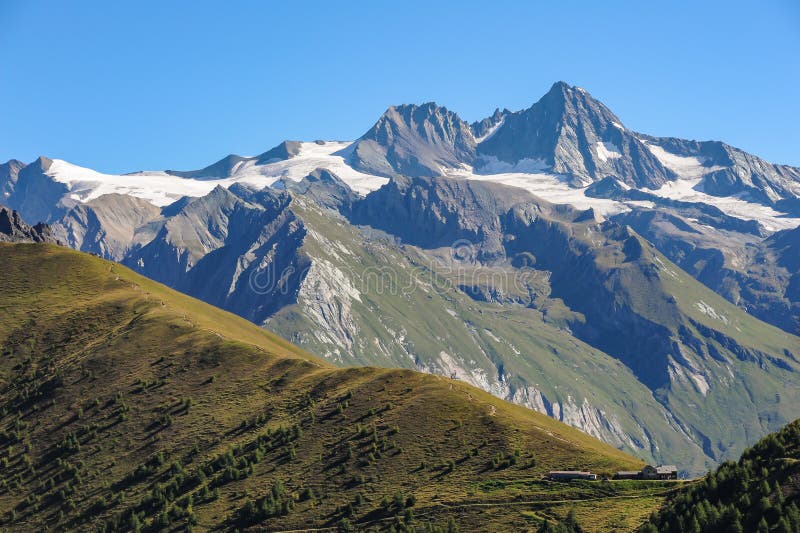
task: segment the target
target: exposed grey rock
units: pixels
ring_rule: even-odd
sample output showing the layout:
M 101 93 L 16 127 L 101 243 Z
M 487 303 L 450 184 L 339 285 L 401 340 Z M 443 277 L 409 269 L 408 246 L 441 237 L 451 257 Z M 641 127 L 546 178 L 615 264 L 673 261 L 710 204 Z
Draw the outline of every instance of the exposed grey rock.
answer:
M 482 258 L 487 259 L 503 253 L 503 230 L 499 218 L 520 202 L 534 200 L 533 195 L 515 188 L 475 181 L 420 177 L 414 178 L 396 177 L 389 183 L 354 205 L 352 219 L 354 223 L 369 225 L 400 237 L 404 242 L 429 248 L 450 246 L 459 241 L 472 242 Z
M 759 230 L 750 226 L 751 221 L 745 221 L 721 214 L 715 216 L 707 214 L 708 207 L 703 204 L 689 204 L 690 207 L 657 207 L 653 209 L 637 209 L 612 217 L 616 222 L 629 225 L 655 245 L 668 258 L 705 285 L 754 316 L 793 334 L 800 334 L 800 293 L 791 290 L 800 279 L 797 273 L 800 268 L 791 258 L 800 256 L 799 229 L 783 230 L 764 240 Z
M 108 194 L 84 203 L 78 204 L 72 208 L 60 219 L 53 224 L 54 234 L 72 248 L 96 254 L 105 258 L 120 261 L 134 249 L 149 243 L 155 237 L 163 222 L 160 209 L 144 200 L 127 195 L 115 194 Z
M 341 212 L 348 212 L 358 196 L 352 189 L 335 174 L 325 169 L 320 168 L 315 170 L 298 182 L 290 179 L 283 179 L 272 187 L 286 190 L 293 194 L 305 196 L 320 205 Z
M 299 154 L 300 150 L 300 143 L 296 141 L 284 141 L 272 149 L 257 156 L 256 161 L 257 164 L 265 164 L 274 162 L 287 160 Z
M 254 322 L 261 323 L 278 309 L 294 301 L 300 283 L 307 272 L 308 262 L 298 250 L 305 233 L 303 225 L 289 208 L 290 197 L 284 193 L 275 193 L 268 189 L 254 190 L 235 184 L 229 191 L 219 186 L 206 196 L 189 201 L 168 219 L 152 241 L 127 256 L 123 263 L 147 276 L 220 307 L 234 311 Z
M 571 176 L 574 186 L 614 175 L 631 186 L 656 187 L 676 177 L 672 171 L 664 167 L 643 143 L 631 132 L 623 127 L 621 121 L 607 108 L 582 89 L 558 82 L 531 108 L 507 115 L 496 132 L 477 146 L 480 158 L 475 166 L 490 174 L 497 161 L 510 165 L 539 164 L 553 172 Z
M 14 191 L 18 177 L 19 172 L 25 165 L 24 163 L 18 160 L 12 159 L 0 165 L 0 200 L 6 202 L 8 198 Z
M 295 141 L 284 141 L 277 146 L 255 157 L 245 157 L 234 154 L 231 154 L 216 162 L 200 170 L 186 171 L 166 170 L 168 174 L 187 178 L 200 179 L 216 179 L 229 177 L 238 166 L 245 162 L 252 161 L 259 165 L 286 160 L 298 154 L 300 149 L 300 143 Z
M 498 107 L 491 116 L 475 122 L 470 125 L 471 130 L 477 142 L 479 142 L 483 140 L 493 133 L 502 122 L 507 115 L 512 113 L 507 109 L 500 110 Z
M 9 209 L 0 204 L 0 242 L 46 242 L 56 244 L 61 244 L 52 233 L 51 229 L 48 225 L 41 223 L 31 226 L 24 222 L 17 211 Z
M 791 272 L 800 273 L 800 227 L 794 229 L 777 232 L 768 238 L 765 242 L 766 247 L 773 251 L 776 257 L 776 262 Z
M 235 154 L 231 154 L 218 161 L 200 170 L 187 171 L 167 170 L 165 173 L 186 178 L 199 179 L 214 179 L 223 178 L 229 176 L 234 169 L 241 163 L 249 160 L 249 158 L 243 157 Z
M 770 163 L 758 157 L 718 141 L 693 141 L 675 138 L 663 138 L 641 135 L 640 137 L 649 141 L 676 155 L 700 158 L 709 171 L 702 181 L 702 190 L 708 194 L 716 196 L 730 196 L 739 195 L 752 201 L 769 205 L 777 205 L 781 200 L 800 197 L 800 168 Z
M 390 107 L 370 130 L 348 148 L 349 154 L 348 160 L 353 167 L 364 172 L 389 177 L 400 175 L 415 177 L 429 177 L 442 175 L 445 169 L 460 167 L 462 163 L 471 163 L 474 158 L 476 142 L 468 124 L 463 121 L 454 112 L 430 102 L 422 105 L 403 105 Z
M 67 197 L 68 189 L 66 185 L 56 181 L 45 173 L 52 164 L 52 160 L 45 157 L 39 157 L 36 161 L 23 167 L 19 171 L 14 189 L 5 201 L 9 207 L 18 211 L 25 220 L 46 222 L 50 222 L 60 218 L 71 207 L 78 202 Z

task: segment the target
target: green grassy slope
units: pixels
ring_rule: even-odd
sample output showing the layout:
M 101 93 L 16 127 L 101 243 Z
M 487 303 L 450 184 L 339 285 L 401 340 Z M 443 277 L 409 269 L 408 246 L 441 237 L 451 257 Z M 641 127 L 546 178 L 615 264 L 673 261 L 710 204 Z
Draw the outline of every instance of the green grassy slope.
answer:
M 214 530 L 253 527 L 271 531 L 345 526 L 349 522 L 363 529 L 384 530 L 396 523 L 446 528 L 451 519 L 462 531 L 535 530 L 544 518 L 560 519 L 573 507 L 579 516 L 593 516 L 585 528 L 602 532 L 621 516 L 635 517 L 617 526 L 628 530 L 655 508 L 671 486 L 641 488 L 625 484 L 604 483 L 559 485 L 539 480 L 550 469 L 590 469 L 600 473 L 639 467 L 640 461 L 546 416 L 502 401 L 465 383 L 410 371 L 372 368 L 335 369 L 248 322 L 154 283 L 114 263 L 51 245 L 0 245 L 0 493 L 2 530 Z
M 675 493 L 661 511 L 650 518 L 648 523 L 641 528 L 641 532 L 699 532 L 735 531 L 789 533 L 800 530 L 800 419 L 775 432 L 745 451 L 738 462 L 729 461 L 723 464 L 703 480 Z
M 545 313 L 519 305 L 476 301 L 458 288 L 459 284 L 490 281 L 510 293 L 523 291 L 515 280 L 519 272 L 509 267 L 477 271 L 447 269 L 447 258 L 442 263 L 429 252 L 410 246 L 399 246 L 371 236 L 311 202 L 296 197 L 292 206 L 310 230 L 302 251 L 315 259 L 314 264 L 327 264 L 327 270 L 309 285 L 325 285 L 324 280 L 342 280 L 327 296 L 300 294 L 300 304 L 282 309 L 266 323 L 269 329 L 336 363 L 416 368 L 444 375 L 453 375 L 496 395 L 556 416 L 650 462 L 674 462 L 688 472 L 706 472 L 710 465 L 701 448 L 689 440 L 677 423 L 658 403 L 649 389 L 621 362 L 572 336 L 561 317 L 565 309 L 547 308 Z M 354 339 L 343 334 L 347 330 L 359 331 Z M 342 353 L 340 346 L 349 344 L 349 352 Z M 313 267 L 308 278 L 316 279 Z
M 740 455 L 745 442 L 751 442 L 795 418 L 800 400 L 800 339 L 755 319 L 717 295 L 670 262 L 630 229 L 610 224 L 603 225 L 607 242 L 598 247 L 598 228 L 590 224 L 579 226 L 547 221 L 539 218 L 520 247 L 532 249 L 538 259 L 537 264 L 552 269 L 553 293 L 563 298 L 566 304 L 586 317 L 586 324 L 573 320 L 571 326 L 576 335 L 626 363 L 707 455 L 716 462 Z M 547 256 L 552 241 L 563 243 L 562 253 Z
M 651 248 L 658 271 L 659 281 L 673 298 L 686 320 L 673 327 L 673 338 L 678 348 L 673 355 L 675 359 L 684 359 L 684 372 L 675 372 L 669 389 L 663 391 L 664 401 L 694 435 L 707 441 L 710 447 L 725 451 L 717 455 L 720 459 L 735 457 L 743 450 L 743 443 L 751 442 L 797 418 L 800 401 L 800 339 L 755 318 L 712 291 L 672 264 L 660 253 Z M 690 346 L 691 337 L 704 339 L 705 346 Z

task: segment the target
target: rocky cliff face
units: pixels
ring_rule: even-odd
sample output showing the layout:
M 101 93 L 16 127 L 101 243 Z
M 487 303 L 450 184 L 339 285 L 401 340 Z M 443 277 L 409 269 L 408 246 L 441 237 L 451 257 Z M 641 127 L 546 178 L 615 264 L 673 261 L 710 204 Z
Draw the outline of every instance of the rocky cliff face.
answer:
M 581 187 L 611 177 L 630 187 L 655 189 L 679 179 L 697 180 L 697 190 L 719 197 L 736 196 L 800 214 L 800 170 L 789 166 L 772 164 L 750 154 L 717 141 L 690 141 L 681 139 L 653 137 L 628 130 L 613 112 L 583 89 L 559 82 L 530 108 L 516 112 L 496 110 L 491 116 L 467 126 L 455 113 L 431 103 L 420 106 L 406 105 L 390 108 L 368 132 L 347 150 L 350 163 L 363 171 L 386 176 L 430 177 L 448 175 L 470 166 L 480 174 L 545 172 L 560 175 L 574 187 Z
M 41 222 L 51 222 L 62 216 L 72 206 L 78 203 L 67 197 L 68 187 L 64 184 L 56 181 L 46 174 L 53 161 L 45 157 L 41 157 L 32 163 L 25 166 L 19 170 L 16 182 L 11 193 L 6 200 L 8 206 L 18 211 L 25 220 Z
M 351 146 L 348 160 L 353 167 L 367 173 L 390 177 L 400 175 L 413 177 L 442 175 L 448 168 L 458 168 L 465 163 L 471 163 L 475 155 L 476 142 L 469 125 L 459 118 L 457 114 L 433 103 L 428 103 L 421 105 L 404 105 L 390 107 L 370 130 Z
M 75 205 L 61 218 L 52 225 L 54 234 L 69 246 L 75 249 L 92 253 L 119 262 L 135 249 L 151 242 L 164 222 L 164 217 L 160 216 L 163 211 L 144 200 L 127 195 L 115 194 L 108 194 L 88 202 Z
M 474 244 L 483 258 L 490 258 L 502 252 L 504 238 L 499 216 L 521 201 L 534 198 L 529 194 L 509 187 L 491 185 L 479 182 L 441 178 L 402 178 L 394 178 L 389 184 L 354 205 L 352 219 L 355 223 L 369 225 L 402 238 L 404 242 L 429 248 L 450 246 L 462 240 Z
M 471 130 L 478 144 L 492 135 L 493 135 L 502 124 L 506 116 L 510 115 L 512 112 L 507 109 L 500 110 L 498 107 L 492 115 L 481 120 L 475 122 L 470 125 Z
M 19 171 L 26 165 L 18 160 L 12 159 L 0 165 L 0 200 L 7 202 L 8 197 L 10 197 L 14 190 L 18 179 Z
M 499 129 L 478 146 L 479 161 L 475 165 L 487 173 L 495 170 L 533 167 L 537 165 L 542 169 L 571 176 L 576 185 L 601 179 L 607 176 L 614 176 L 631 186 L 656 187 L 675 178 L 674 174 L 662 165 L 640 140 L 622 125 L 621 120 L 585 90 L 560 82 L 553 85 L 550 91 L 529 109 L 506 115 Z
M 789 199 L 800 197 L 800 169 L 786 165 L 772 164 L 758 157 L 718 141 L 689 141 L 684 139 L 651 137 L 639 134 L 639 137 L 663 148 L 669 153 L 681 156 L 698 158 L 709 171 L 702 181 L 702 190 L 708 194 L 721 197 L 739 195 L 759 203 L 781 207 L 798 212 L 798 205 L 794 202 L 785 202 Z
M 56 238 L 48 225 L 41 223 L 31 226 L 25 223 L 17 211 L 12 210 L 0 205 L 0 242 L 46 242 L 56 244 L 61 244 Z
M 359 196 L 336 175 L 327 169 L 316 169 L 298 182 L 292 180 L 284 179 L 274 185 L 275 188 L 287 190 L 291 193 L 309 198 L 319 205 L 339 212 L 349 212 Z
M 307 272 L 307 260 L 297 252 L 306 230 L 288 207 L 290 196 L 268 190 L 254 191 L 242 186 L 234 186 L 229 190 L 219 187 L 206 196 L 188 202 L 167 218 L 153 240 L 126 256 L 122 262 L 147 276 L 220 307 L 234 311 L 254 322 L 261 323 L 278 309 L 295 300 L 299 284 Z

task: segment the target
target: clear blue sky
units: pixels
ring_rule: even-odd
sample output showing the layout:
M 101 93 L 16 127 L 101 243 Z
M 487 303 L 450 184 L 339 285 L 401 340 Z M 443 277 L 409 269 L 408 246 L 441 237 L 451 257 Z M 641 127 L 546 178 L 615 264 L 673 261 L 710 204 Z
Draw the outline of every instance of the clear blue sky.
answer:
M 776 162 L 800 165 L 800 3 L 795 0 L 735 1 L 566 1 L 340 2 L 72 1 L 0 0 L 0 159 L 18 158 L 27 162 L 42 154 L 109 172 L 202 167 L 229 153 L 256 154 L 286 139 L 354 139 L 368 129 L 388 105 L 435 100 L 471 121 L 485 116 L 498 106 L 515 110 L 530 106 L 558 79 L 584 87 L 608 105 L 628 127 L 648 133 L 700 139 L 720 139 Z

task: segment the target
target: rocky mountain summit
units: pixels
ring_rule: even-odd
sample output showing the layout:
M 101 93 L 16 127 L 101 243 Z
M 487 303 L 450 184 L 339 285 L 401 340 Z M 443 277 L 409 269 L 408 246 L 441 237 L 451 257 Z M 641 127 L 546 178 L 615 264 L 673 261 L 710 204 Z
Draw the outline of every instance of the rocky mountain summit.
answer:
M 490 116 L 469 126 L 455 113 L 434 103 L 390 107 L 372 128 L 348 148 L 349 162 L 356 168 L 383 176 L 405 175 L 411 177 L 448 175 L 469 166 L 482 175 L 510 173 L 550 173 L 561 176 L 573 187 L 578 188 L 611 177 L 630 187 L 654 190 L 683 179 L 697 179 L 691 186 L 711 196 L 724 197 L 740 195 L 754 202 L 775 206 L 786 211 L 799 212 L 800 169 L 785 165 L 775 165 L 719 141 L 696 141 L 654 137 L 629 130 L 615 114 L 584 89 L 557 81 L 544 96 L 529 108 L 515 112 L 498 109 Z
M 502 124 L 506 116 L 512 113 L 507 109 L 500 110 L 498 107 L 492 115 L 481 120 L 473 122 L 470 126 L 470 128 L 475 138 L 478 143 L 486 139 L 494 133 Z
M 412 177 L 441 175 L 445 169 L 459 166 L 463 163 L 470 163 L 475 157 L 476 142 L 469 125 L 448 109 L 431 102 L 421 105 L 403 105 L 390 107 L 369 131 L 350 147 L 349 163 L 355 168 L 369 173 L 388 176 L 402 175 Z
M 501 165 L 510 169 L 538 165 L 555 173 L 571 176 L 576 186 L 612 175 L 630 186 L 656 188 L 677 176 L 658 160 L 635 134 L 624 127 L 618 117 L 583 89 L 559 81 L 541 99 L 528 109 L 506 115 L 497 131 L 479 145 L 477 152 L 482 159 L 477 166 L 489 172 Z

